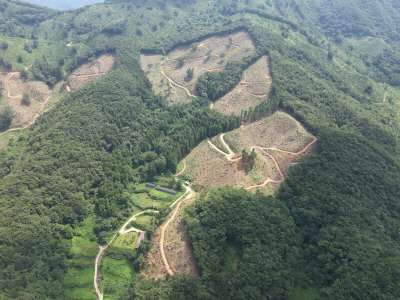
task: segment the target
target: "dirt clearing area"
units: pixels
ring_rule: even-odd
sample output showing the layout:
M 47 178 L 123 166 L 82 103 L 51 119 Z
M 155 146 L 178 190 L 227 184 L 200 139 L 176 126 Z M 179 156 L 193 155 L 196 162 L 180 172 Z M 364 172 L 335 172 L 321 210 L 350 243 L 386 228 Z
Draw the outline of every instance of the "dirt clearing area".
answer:
M 273 148 L 273 147 L 284 150 L 296 152 L 302 149 L 313 140 L 313 136 L 305 130 L 305 128 L 297 121 L 289 115 L 279 111 L 271 116 L 246 126 L 242 127 L 230 132 L 225 135 L 225 140 L 235 152 L 240 152 L 244 149 L 249 149 L 249 145 L 255 145 L 266 148 Z
M 72 90 L 75 90 L 83 86 L 97 78 L 111 71 L 114 65 L 115 59 L 115 55 L 109 53 L 101 55 L 95 58 L 90 59 L 87 63 L 85 63 L 72 72 L 68 79 L 69 85 Z
M 231 186 L 253 190 L 259 189 L 268 194 L 273 193 L 284 179 L 283 175 L 287 173 L 291 166 L 300 162 L 302 154 L 306 154 L 312 147 L 317 140 L 306 131 L 302 125 L 286 113 L 277 112 L 273 115 L 254 123 L 237 129 L 226 134 L 221 139 L 221 136 L 215 137 L 210 141 L 215 147 L 210 146 L 209 142 L 203 142 L 192 151 L 186 158 L 186 168 L 182 176 L 193 181 L 193 186 L 200 190 L 209 189 L 220 186 Z M 249 172 L 245 172 L 244 164 L 240 156 L 244 148 L 249 154 L 253 148 L 257 155 L 255 161 L 253 169 Z M 227 159 L 229 148 L 233 153 L 231 161 Z M 216 146 L 220 151 L 215 150 Z
M 255 46 L 249 35 L 244 30 L 230 34 L 214 36 L 188 46 L 182 46 L 175 49 L 166 56 L 144 54 L 140 56 L 141 65 L 146 74 L 153 85 L 155 92 L 166 97 L 170 104 L 179 103 L 186 103 L 191 101 L 192 97 L 195 93 L 195 87 L 198 77 L 207 71 L 212 72 L 217 72 L 224 69 L 228 61 L 233 60 L 241 60 L 255 51 Z M 188 75 L 188 69 L 193 70 L 193 75 Z
M 20 72 L 11 72 L 9 73 L 1 73 L 0 80 L 4 83 L 3 99 L 0 104 L 0 109 L 6 106 L 10 106 L 14 114 L 10 128 L 15 128 L 23 126 L 35 120 L 36 116 L 42 109 L 44 101 L 51 95 L 51 91 L 47 85 L 42 82 L 36 81 L 26 81 L 20 78 Z M 23 105 L 21 102 L 24 93 L 30 96 L 30 105 Z
M 239 84 L 230 92 L 215 102 L 213 108 L 222 113 L 230 115 L 231 114 L 240 115 L 243 111 L 247 111 L 251 108 L 267 100 L 268 95 L 271 85 L 271 78 L 269 72 L 269 68 L 268 57 L 263 56 L 245 71 Z
M 188 240 L 188 232 L 184 225 L 183 218 L 184 208 L 192 203 L 195 198 L 192 198 L 187 200 L 183 200 L 182 205 L 180 206 L 175 218 L 170 223 L 165 232 L 164 247 L 167 258 L 174 273 L 180 275 L 200 274 L 200 271 L 197 265 L 192 248 Z M 159 246 L 161 234 L 161 228 L 165 225 L 163 224 L 158 228 L 153 237 L 151 242 L 150 249 L 146 256 L 146 268 L 141 272 L 145 277 L 158 278 L 164 279 L 167 274 L 168 273 L 162 260 Z

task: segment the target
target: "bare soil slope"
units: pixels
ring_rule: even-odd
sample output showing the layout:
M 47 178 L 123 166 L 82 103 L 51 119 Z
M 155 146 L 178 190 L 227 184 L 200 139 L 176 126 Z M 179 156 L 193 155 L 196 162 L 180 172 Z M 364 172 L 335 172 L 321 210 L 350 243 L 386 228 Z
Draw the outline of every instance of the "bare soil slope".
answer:
M 0 133 L 0 148 L 5 146 L 12 135 L 8 132 L 14 132 L 28 127 L 35 122 L 38 117 L 55 103 L 63 96 L 71 90 L 76 89 L 105 74 L 111 70 L 114 64 L 115 58 L 113 54 L 104 54 L 77 68 L 69 77 L 67 86 L 63 81 L 59 83 L 51 90 L 44 82 L 24 80 L 20 76 L 20 72 L 0 72 L 0 80 L 4 85 L 3 98 L 0 104 L 0 109 L 6 106 L 11 107 L 14 115 L 10 127 L 7 131 Z M 30 96 L 30 105 L 23 105 L 21 102 L 24 93 Z M 30 64 L 26 69 L 32 66 Z
M 149 79 L 153 84 L 154 89 L 156 93 L 166 96 L 170 104 L 177 103 L 187 103 L 195 93 L 195 86 L 198 77 L 207 71 L 214 72 L 222 71 L 229 60 L 241 60 L 255 51 L 255 47 L 249 35 L 243 31 L 230 34 L 214 36 L 188 46 L 178 47 L 166 56 L 154 55 L 141 55 L 141 64 Z M 194 73 L 191 78 L 187 73 L 188 69 L 192 69 Z
M 10 128 L 14 128 L 22 126 L 31 122 L 36 114 L 40 111 L 43 103 L 47 97 L 49 97 L 51 92 L 47 85 L 42 82 L 36 81 L 25 81 L 20 78 L 20 72 L 11 72 L 9 73 L 1 73 L 0 79 L 4 84 L 3 99 L 0 104 L 0 109 L 6 106 L 10 106 L 14 113 L 14 117 L 12 120 Z M 30 95 L 30 105 L 22 105 L 21 102 L 24 93 Z
M 171 268 L 175 274 L 181 275 L 200 274 L 200 272 L 193 254 L 193 250 L 188 240 L 188 234 L 183 222 L 183 218 L 184 208 L 189 205 L 194 201 L 194 197 L 184 201 L 179 208 L 175 217 L 166 229 L 164 239 L 164 250 Z M 164 279 L 168 273 L 162 258 L 160 251 L 161 230 L 164 224 L 157 229 L 151 241 L 149 252 L 146 255 L 146 267 L 142 270 L 142 274 L 146 277 L 157 278 Z
M 254 107 L 266 100 L 267 100 L 268 95 L 272 81 L 269 72 L 268 57 L 263 56 L 245 71 L 239 84 L 231 91 L 216 102 L 213 107 L 216 110 L 222 113 L 230 115 L 231 114 L 240 115 L 242 111 L 246 111 L 253 107 Z
M 296 152 L 304 148 L 307 144 L 313 140 L 313 136 L 297 121 L 289 115 L 283 112 L 279 111 L 269 117 L 230 132 L 225 135 L 225 139 L 234 152 L 240 152 L 244 149 L 249 149 L 249 145 L 256 145 L 261 147 L 270 148 L 274 147 L 284 150 Z
M 70 88 L 73 90 L 77 89 L 96 79 L 112 70 L 115 60 L 115 55 L 108 53 L 92 59 L 88 62 L 82 65 L 72 72 L 68 79 Z
M 203 142 L 190 153 L 186 159 L 187 168 L 182 175 L 193 180 L 193 184 L 200 189 L 210 189 L 219 186 L 232 186 L 240 188 L 254 189 L 270 185 L 278 186 L 283 180 L 283 176 L 288 170 L 291 165 L 299 161 L 299 156 L 310 150 L 316 139 L 303 128 L 301 124 L 284 112 L 278 112 L 270 117 L 237 129 L 222 136 L 214 137 L 209 143 Z M 246 173 L 240 155 L 245 148 L 249 153 L 253 148 L 257 154 L 254 167 L 250 172 Z M 232 149 L 237 158 L 232 158 L 230 162 L 226 148 Z M 297 151 L 308 150 L 296 155 Z M 270 194 L 275 189 L 268 189 Z M 222 144 L 225 148 L 219 148 Z

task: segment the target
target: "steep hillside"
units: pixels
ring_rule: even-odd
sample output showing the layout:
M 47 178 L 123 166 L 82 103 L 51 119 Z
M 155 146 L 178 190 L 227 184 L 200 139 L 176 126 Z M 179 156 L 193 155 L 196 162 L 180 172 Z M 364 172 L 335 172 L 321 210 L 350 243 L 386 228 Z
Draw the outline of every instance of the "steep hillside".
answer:
M 20 133 L 6 133 L 8 144 L 0 154 L 0 298 L 10 299 L 173 299 L 399 299 L 400 291 L 398 276 L 400 245 L 400 93 L 398 81 L 398 8 L 395 1 L 241 1 L 143 1 L 111 0 L 92 6 L 62 12 L 12 0 L 0 0 L 0 92 L 0 128 L 5 130 L 20 120 L 32 121 L 21 111 L 19 120 L 12 111 L 30 99 L 34 122 Z M 137 235 L 117 235 L 126 223 L 146 230 L 146 237 L 136 251 L 132 249 Z M 179 191 L 175 197 L 145 187 L 147 181 Z M 253 193 L 242 189 L 260 185 L 268 178 L 278 187 Z M 58 100 L 48 112 L 43 105 L 51 91 L 58 91 Z M 149 209 L 159 212 L 130 221 L 133 215 Z M 309 149 L 310 155 L 293 158 L 289 155 Z M 209 62 L 194 63 L 205 51 Z M 178 182 L 174 173 L 195 183 Z M 257 159 L 250 155 L 253 146 L 258 146 Z M 111 245 L 103 252 L 97 252 L 99 246 Z M 157 281 L 141 276 L 165 278 Z M 205 166 L 201 157 L 211 158 Z M 223 180 L 228 173 L 234 180 Z M 231 169 L 243 161 L 242 168 Z M 217 189 L 202 188 L 207 184 Z

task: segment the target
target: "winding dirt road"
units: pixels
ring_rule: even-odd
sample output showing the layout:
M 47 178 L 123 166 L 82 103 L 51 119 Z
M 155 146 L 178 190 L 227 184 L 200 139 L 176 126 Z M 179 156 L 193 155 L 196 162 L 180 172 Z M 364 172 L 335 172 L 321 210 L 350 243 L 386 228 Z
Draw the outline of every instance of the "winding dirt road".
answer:
M 224 146 L 228 151 L 229 152 L 228 154 L 220 149 L 214 144 L 212 143 L 210 139 L 208 139 L 208 142 L 210 146 L 223 155 L 224 155 L 227 160 L 231 162 L 235 162 L 240 160 L 241 158 L 241 156 L 237 157 L 235 157 L 236 155 L 231 149 L 227 143 L 225 142 L 224 138 L 223 138 L 225 134 L 221 134 L 220 137 L 220 139 Z
M 256 146 L 254 146 L 251 148 L 251 152 L 253 149 L 258 149 L 260 150 L 271 158 L 273 161 L 277 170 L 279 173 L 281 179 L 279 180 L 274 180 L 269 177 L 265 180 L 265 182 L 259 185 L 255 185 L 248 187 L 247 187 L 244 189 L 249 190 L 251 189 L 265 186 L 270 183 L 282 183 L 284 180 L 284 176 L 282 171 L 275 157 L 268 153 L 260 147 Z M 265 160 L 264 157 L 265 156 L 261 156 L 262 159 Z
M 161 69 L 160 69 L 162 74 L 168 81 L 169 85 L 174 92 L 178 100 L 180 100 L 179 94 L 178 93 L 173 83 L 172 79 L 167 76 L 163 68 L 163 63 L 165 62 L 162 62 L 161 65 Z
M 191 92 L 185 87 L 177 83 L 168 76 L 166 74 L 164 70 L 164 65 L 165 61 L 164 60 L 161 64 L 161 72 L 166 79 L 168 80 L 171 85 L 175 85 L 185 90 L 188 95 L 192 97 L 196 97 L 195 95 L 191 94 Z M 176 93 L 176 90 L 175 91 Z
M 184 159 L 183 162 L 184 165 L 182 170 L 174 175 L 174 176 L 178 176 L 182 174 L 185 170 L 187 166 L 186 163 L 186 159 Z
M 282 183 L 284 180 L 284 175 L 280 167 L 278 162 L 275 157 L 266 151 L 267 150 L 280 152 L 285 153 L 296 156 L 300 155 L 304 153 L 309 150 L 311 146 L 317 142 L 317 138 L 313 136 L 313 140 L 309 143 L 301 150 L 297 152 L 290 151 L 279 149 L 275 147 L 270 147 L 270 148 L 258 146 L 251 146 L 250 152 L 256 149 L 262 152 L 272 159 L 278 172 L 279 172 L 280 178 L 279 180 L 275 180 L 267 177 L 263 184 L 250 186 L 245 188 L 247 190 L 251 189 L 265 186 L 270 183 Z M 227 160 L 233 162 L 239 161 L 242 157 L 238 157 L 234 158 L 235 154 L 231 149 L 224 139 L 225 134 L 221 134 L 220 137 L 221 141 L 224 146 L 228 150 L 229 154 L 226 153 L 220 149 L 208 139 L 208 142 L 211 147 L 220 153 L 224 155 Z M 261 159 L 265 160 L 265 156 L 261 156 Z
M 14 131 L 21 130 L 26 128 L 32 125 L 39 117 L 44 108 L 47 103 L 52 97 L 52 93 L 51 90 L 49 95 L 42 104 L 39 110 L 35 115 L 33 120 L 27 124 L 23 126 L 16 127 L 8 130 L 0 134 L 0 136 L 1 136 L 9 132 Z
M 295 152 L 279 149 L 275 147 L 265 148 L 264 146 L 262 149 L 275 151 L 290 154 L 296 156 L 300 155 L 307 151 L 311 146 L 317 142 L 317 138 L 315 137 L 312 138 L 314 139 L 301 150 L 297 152 Z
M 166 256 L 164 246 L 165 232 L 171 221 L 174 220 L 181 204 L 184 201 L 180 201 L 184 196 L 186 201 L 187 200 L 195 196 L 195 193 L 189 186 L 183 185 L 186 189 L 186 192 L 179 198 L 170 206 L 171 208 L 178 202 L 179 202 L 175 209 L 174 210 L 172 215 L 170 219 L 162 226 L 161 232 L 160 245 L 159 243 L 161 255 L 165 266 L 167 270 L 168 274 L 173 275 L 175 274 L 171 267 L 171 266 Z
M 103 300 L 103 295 L 100 291 L 99 286 L 100 282 L 99 276 L 100 272 L 99 271 L 101 264 L 102 259 L 105 251 L 113 242 L 118 235 L 121 235 L 126 234 L 130 232 L 137 232 L 139 233 L 143 231 L 133 227 L 126 229 L 130 222 L 136 219 L 136 217 L 144 213 L 149 212 L 158 213 L 158 211 L 152 210 L 147 210 L 136 214 L 131 217 L 121 228 L 112 238 L 111 240 L 105 247 L 99 246 L 99 252 L 97 256 L 96 257 L 95 264 L 94 285 L 96 291 L 97 299 L 99 300 Z
M 72 75 L 68 76 L 71 78 L 90 77 L 99 77 L 108 73 L 104 72 L 99 72 L 101 73 L 87 74 L 82 74 Z

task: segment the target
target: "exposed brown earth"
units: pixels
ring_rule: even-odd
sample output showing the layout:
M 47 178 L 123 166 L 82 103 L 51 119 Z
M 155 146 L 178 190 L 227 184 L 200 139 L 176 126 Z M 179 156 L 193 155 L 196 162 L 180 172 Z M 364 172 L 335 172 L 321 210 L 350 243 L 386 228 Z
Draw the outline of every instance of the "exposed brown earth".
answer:
M 278 186 L 284 179 L 284 175 L 293 163 L 298 163 L 300 155 L 305 154 L 315 145 L 316 139 L 303 128 L 298 122 L 288 115 L 282 112 L 278 112 L 270 117 L 219 136 L 202 143 L 191 152 L 186 159 L 187 167 L 184 174 L 192 179 L 194 185 L 201 189 L 208 189 L 220 186 L 233 186 L 239 188 L 253 189 L 272 184 Z M 257 154 L 254 169 L 247 174 L 244 170 L 244 166 L 240 156 L 244 148 L 250 153 L 254 148 Z
M 185 186 L 186 192 L 181 198 L 185 200 L 180 201 L 180 198 L 170 206 L 173 207 L 176 202 L 178 202 L 175 208 L 172 213 L 172 216 L 162 225 L 161 230 L 161 234 L 159 246 L 160 248 L 160 253 L 164 264 L 167 271 L 170 275 L 174 275 L 178 272 L 183 270 L 180 269 L 178 270 L 173 268 L 171 264 L 173 259 L 170 254 L 175 252 L 167 250 L 173 250 L 173 246 L 169 246 L 166 250 L 166 244 L 165 233 L 168 228 L 170 223 L 175 220 L 176 215 L 180 208 L 183 201 L 189 200 L 195 196 L 194 191 L 189 187 Z M 168 252 L 168 257 L 166 256 Z
M 313 136 L 305 130 L 305 128 L 297 121 L 289 115 L 283 112 L 279 111 L 269 117 L 227 133 L 224 137 L 226 141 L 231 147 L 233 151 L 240 152 L 244 149 L 248 149 L 252 146 L 255 145 L 266 148 L 276 148 L 294 152 L 300 151 L 306 145 L 313 140 Z
M 198 274 L 199 272 L 191 247 L 188 241 L 187 232 L 182 221 L 183 217 L 183 209 L 194 200 L 195 192 L 189 187 L 185 186 L 187 191 L 183 196 L 171 205 L 174 209 L 166 221 L 155 232 L 151 241 L 150 250 L 146 255 L 146 259 L 147 267 L 142 272 L 143 276 L 155 278 L 164 278 L 168 274 L 172 275 L 179 274 Z
M 251 108 L 256 106 L 267 99 L 271 84 L 272 84 L 269 72 L 269 65 L 267 56 L 263 56 L 245 71 L 238 85 L 230 92 L 215 102 L 213 108 L 222 113 L 229 115 L 233 113 L 236 115 L 240 115 L 243 111 L 247 111 Z
M 12 72 L 8 73 L 0 73 L 0 79 L 4 85 L 4 98 L 0 105 L 0 109 L 6 106 L 10 106 L 14 113 L 14 116 L 10 126 L 10 130 L 22 129 L 32 124 L 36 120 L 38 116 L 46 107 L 46 106 L 51 99 L 51 91 L 45 83 L 37 81 L 24 81 L 20 76 L 20 72 Z M 24 93 L 29 94 L 31 102 L 30 105 L 22 105 L 21 102 Z
M 195 274 L 199 275 L 200 273 L 197 263 L 195 259 L 192 247 L 189 242 L 188 232 L 183 220 L 184 208 L 189 205 L 192 204 L 195 198 L 193 197 L 182 202 L 174 219 L 170 223 L 166 230 L 164 242 L 165 251 L 171 268 L 175 274 L 184 275 Z
M 9 130 L 0 134 L 1 136 L 8 132 L 24 129 L 33 124 L 41 114 L 49 108 L 51 104 L 58 100 L 67 92 L 71 92 L 71 89 L 76 89 L 105 74 L 111 70 L 114 64 L 115 57 L 111 54 L 104 54 L 90 62 L 84 64 L 73 72 L 69 78 L 69 84 L 65 85 L 64 93 L 58 84 L 52 91 L 45 83 L 38 81 L 29 81 L 23 80 L 20 76 L 20 72 L 0 72 L 0 79 L 4 84 L 4 98 L 0 105 L 0 109 L 6 106 L 10 106 L 14 114 Z M 30 105 L 21 105 L 23 94 L 29 94 L 31 102 Z M 0 143 L 3 146 L 7 143 L 2 140 Z M 25 68 L 26 70 L 33 65 L 30 65 Z
M 227 35 L 222 35 L 208 38 L 195 45 L 186 46 L 177 48 L 164 57 L 157 55 L 141 55 L 141 64 L 149 79 L 153 83 L 153 87 L 156 93 L 166 96 L 170 104 L 177 103 L 186 103 L 191 101 L 191 97 L 193 97 L 197 78 L 205 72 L 217 72 L 223 70 L 229 60 L 240 60 L 244 57 L 255 51 L 255 47 L 249 35 L 245 31 L 242 31 Z M 187 71 L 190 67 L 194 72 L 192 77 L 188 79 Z M 185 93 L 178 93 L 181 88 Z
M 97 78 L 98 78 L 112 70 L 115 62 L 115 55 L 108 53 L 95 58 L 84 64 L 79 67 L 71 73 L 68 80 L 69 84 L 70 89 L 75 90 L 83 86 Z

